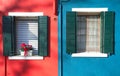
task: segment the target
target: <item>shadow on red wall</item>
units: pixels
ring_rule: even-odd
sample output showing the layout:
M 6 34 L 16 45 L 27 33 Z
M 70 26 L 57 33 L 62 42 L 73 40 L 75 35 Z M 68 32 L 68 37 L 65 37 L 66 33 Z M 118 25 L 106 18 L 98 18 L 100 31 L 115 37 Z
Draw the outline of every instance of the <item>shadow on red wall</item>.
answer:
M 55 16 L 56 7 L 55 9 L 56 5 L 54 7 L 54 0 L 11 0 L 7 1 L 9 0 L 3 0 L 5 1 L 1 0 L 3 1 L 2 3 L 2 7 L 0 9 L 0 67 L 1 67 L 0 71 L 3 71 L 3 73 L 0 73 L 0 76 L 6 76 L 4 75 L 9 76 L 57 76 L 58 74 L 58 61 L 57 63 L 58 59 L 58 53 L 57 53 L 58 51 L 57 30 L 58 32 L 57 27 L 57 21 L 55 20 L 56 14 Z M 3 15 L 7 15 L 8 13 L 9 12 L 44 12 L 44 15 L 46 15 L 50 17 L 49 20 L 49 35 L 50 39 L 49 37 L 50 42 L 49 49 L 49 55 L 48 57 L 44 57 L 44 60 L 9 60 L 6 56 L 6 61 L 5 58 L 3 55 L 3 51 L 2 48 L 3 50 L 2 35 L 2 23 L 1 19 Z

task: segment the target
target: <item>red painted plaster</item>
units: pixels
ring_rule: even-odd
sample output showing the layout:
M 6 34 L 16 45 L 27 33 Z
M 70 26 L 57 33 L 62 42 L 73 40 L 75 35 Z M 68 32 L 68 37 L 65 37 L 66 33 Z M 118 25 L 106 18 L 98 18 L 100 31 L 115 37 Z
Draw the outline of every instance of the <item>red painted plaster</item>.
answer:
M 0 76 L 5 76 L 5 57 L 3 55 L 3 49 L 2 51 L 3 47 L 2 49 L 2 42 L 3 44 L 2 39 L 2 25 L 1 27 L 2 23 L 1 18 L 2 20 L 1 13 L 0 15 Z
M 0 72 L 0 76 L 6 76 L 4 75 L 9 76 L 58 76 L 58 67 L 57 69 L 58 65 L 58 42 L 57 38 L 58 34 L 57 31 L 58 33 L 57 24 L 57 19 L 56 21 L 57 18 L 55 14 L 55 8 L 56 10 L 55 6 L 57 6 L 54 4 L 55 0 L 0 0 L 0 69 L 1 67 Z M 50 51 L 49 49 L 50 53 L 50 56 L 46 57 L 44 57 L 44 60 L 9 60 L 7 57 L 5 61 L 5 57 L 2 55 L 3 51 L 2 33 L 2 18 L 1 20 L 2 15 L 7 15 L 8 13 L 9 12 L 44 12 L 44 16 L 45 15 L 50 17 Z

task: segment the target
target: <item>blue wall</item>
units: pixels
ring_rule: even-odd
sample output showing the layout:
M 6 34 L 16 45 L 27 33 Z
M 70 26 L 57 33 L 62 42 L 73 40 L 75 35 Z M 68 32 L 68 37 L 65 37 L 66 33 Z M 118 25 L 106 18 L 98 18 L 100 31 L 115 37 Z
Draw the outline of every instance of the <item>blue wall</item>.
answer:
M 59 35 L 58 34 L 59 39 L 59 76 L 120 76 L 120 0 L 70 0 L 67 2 L 63 2 L 59 3 L 59 19 L 58 23 L 59 31 L 58 29 Z M 69 55 L 66 52 L 66 11 L 71 11 L 73 7 L 74 8 L 104 8 L 104 7 L 108 8 L 109 11 L 115 11 L 115 54 L 110 56 L 107 58 L 73 58 Z M 60 5 L 63 5 L 62 9 L 61 11 Z M 62 31 L 61 29 L 62 27 Z

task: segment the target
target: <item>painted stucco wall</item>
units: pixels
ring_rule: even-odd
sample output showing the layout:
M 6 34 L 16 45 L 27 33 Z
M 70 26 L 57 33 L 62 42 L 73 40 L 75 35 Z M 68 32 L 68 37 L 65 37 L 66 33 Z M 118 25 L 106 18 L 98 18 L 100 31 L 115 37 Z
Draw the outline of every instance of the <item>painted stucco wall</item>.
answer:
M 120 33 L 119 35 L 120 31 L 120 0 L 68 0 L 68 2 L 61 2 L 62 6 L 61 8 L 59 3 L 59 13 L 58 28 L 59 33 L 58 37 L 59 43 L 58 47 L 59 49 L 59 76 L 120 76 Z M 71 55 L 68 55 L 66 52 L 66 11 L 72 11 L 72 8 L 105 8 L 103 7 L 108 8 L 109 11 L 115 11 L 115 45 L 115 54 L 110 56 L 107 58 L 79 58 L 81 57 L 75 58 L 71 57 Z
M 58 76 L 58 46 L 57 29 L 57 16 L 54 14 L 56 14 L 55 9 L 56 9 L 55 0 L 0 0 L 0 76 Z M 48 57 L 44 57 L 44 60 L 9 60 L 8 57 L 4 57 L 3 54 L 3 47 L 2 30 L 2 16 L 5 15 L 7 16 L 8 14 L 8 12 L 43 12 L 44 14 L 45 15 L 50 17 L 50 22 L 49 20 L 50 28 L 49 34 L 50 38 L 50 44 L 49 55 Z

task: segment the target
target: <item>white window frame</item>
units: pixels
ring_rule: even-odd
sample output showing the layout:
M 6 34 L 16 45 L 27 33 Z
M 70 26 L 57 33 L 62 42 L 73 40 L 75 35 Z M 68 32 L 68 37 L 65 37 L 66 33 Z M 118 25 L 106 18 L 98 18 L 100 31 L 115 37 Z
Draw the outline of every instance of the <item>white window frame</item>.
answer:
M 81 53 L 74 53 L 73 52 L 72 57 L 108 57 L 108 54 L 104 53 L 96 52 L 85 52 Z M 90 12 L 90 13 L 94 12 L 98 12 L 99 13 L 103 11 L 108 11 L 108 8 L 72 8 L 72 11 L 77 12 Z
M 8 16 L 43 16 L 44 15 L 43 12 L 10 12 L 9 11 Z M 43 60 L 43 56 L 25 56 L 27 57 L 23 56 L 9 56 L 8 59 L 13 60 Z

